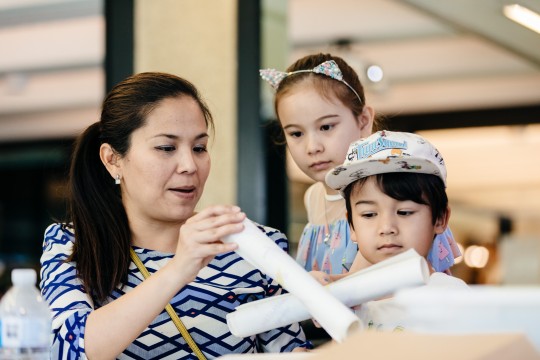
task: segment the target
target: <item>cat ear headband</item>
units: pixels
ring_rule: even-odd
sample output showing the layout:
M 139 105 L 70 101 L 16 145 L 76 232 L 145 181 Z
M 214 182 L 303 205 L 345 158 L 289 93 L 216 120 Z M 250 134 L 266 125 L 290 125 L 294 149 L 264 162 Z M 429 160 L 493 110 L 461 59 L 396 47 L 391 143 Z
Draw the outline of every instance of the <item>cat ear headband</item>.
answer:
M 327 76 L 331 78 L 341 82 L 347 86 L 357 97 L 362 104 L 362 100 L 356 90 L 343 79 L 343 75 L 337 64 L 334 60 L 330 60 L 322 63 L 312 69 L 300 70 L 295 71 L 291 72 L 284 72 L 273 69 L 265 69 L 259 70 L 261 78 L 266 81 L 275 89 L 277 89 L 282 80 L 291 75 L 299 73 L 303 73 L 310 72 Z

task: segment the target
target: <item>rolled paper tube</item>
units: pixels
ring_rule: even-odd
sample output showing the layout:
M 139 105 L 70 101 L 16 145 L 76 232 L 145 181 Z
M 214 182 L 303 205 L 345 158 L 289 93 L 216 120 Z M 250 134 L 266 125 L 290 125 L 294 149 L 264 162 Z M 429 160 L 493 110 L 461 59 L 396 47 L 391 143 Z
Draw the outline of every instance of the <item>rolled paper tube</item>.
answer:
M 403 253 L 390 258 L 361 271 L 352 274 L 326 286 L 329 292 L 343 304 L 349 307 L 359 305 L 365 302 L 387 296 L 402 288 L 425 285 L 429 278 L 429 270 L 426 260 L 411 249 Z M 294 323 L 310 319 L 312 312 L 306 308 L 302 301 L 296 294 L 291 293 L 259 300 L 239 306 L 235 311 L 227 315 L 227 322 L 232 334 L 239 337 L 246 337 Z M 325 308 L 326 312 L 333 313 L 333 309 Z
M 348 336 L 362 328 L 359 318 L 346 306 L 336 298 L 323 286 L 272 240 L 268 237 L 247 218 L 244 222 L 245 229 L 241 232 L 222 238 L 225 243 L 234 242 L 238 245 L 236 252 L 255 267 L 274 279 L 300 302 L 301 308 L 306 309 L 308 316 L 314 318 L 336 342 L 341 342 Z M 273 315 L 269 316 L 269 319 L 260 319 L 257 314 L 254 318 L 249 319 L 248 324 L 254 321 L 267 322 Z M 274 328 L 269 326 L 268 330 Z

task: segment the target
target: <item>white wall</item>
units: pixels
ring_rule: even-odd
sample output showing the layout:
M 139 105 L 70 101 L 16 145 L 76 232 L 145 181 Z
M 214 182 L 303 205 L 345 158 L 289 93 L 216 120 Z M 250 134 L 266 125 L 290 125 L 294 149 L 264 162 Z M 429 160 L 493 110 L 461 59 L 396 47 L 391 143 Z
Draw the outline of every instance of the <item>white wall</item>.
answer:
M 148 1 L 140 0 L 135 2 L 135 71 L 161 71 L 176 74 L 194 83 L 202 93 L 208 104 L 215 120 L 216 132 L 210 150 L 212 158 L 212 169 L 200 207 L 217 203 L 236 203 L 237 141 L 236 130 L 237 126 L 236 91 L 237 68 L 236 35 L 237 2 L 233 0 L 185 0 L 181 1 L 173 0 Z

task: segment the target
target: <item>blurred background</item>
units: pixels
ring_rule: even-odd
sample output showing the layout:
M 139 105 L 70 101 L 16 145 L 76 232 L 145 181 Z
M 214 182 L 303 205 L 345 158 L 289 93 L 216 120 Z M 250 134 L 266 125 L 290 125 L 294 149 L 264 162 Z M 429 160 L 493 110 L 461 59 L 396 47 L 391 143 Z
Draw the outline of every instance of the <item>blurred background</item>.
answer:
M 292 256 L 306 220 L 302 194 L 311 183 L 287 159 L 286 149 L 273 143 L 273 108 L 271 88 L 258 79 L 258 68 L 267 67 L 282 69 L 301 56 L 320 51 L 341 56 L 360 73 L 367 92 L 367 101 L 384 118 L 388 129 L 418 132 L 434 143 L 444 155 L 448 169 L 448 192 L 452 208 L 450 226 L 464 253 L 453 273 L 471 284 L 540 284 L 540 49 L 540 33 L 509 18 L 518 10 L 528 9 L 540 13 L 540 1 L 464 0 L 223 0 L 111 1 L 99 0 L 0 0 L 0 275 L 0 293 L 9 285 L 9 269 L 22 266 L 38 268 L 43 232 L 48 224 L 65 216 L 66 177 L 73 138 L 87 126 L 99 119 L 100 103 L 109 88 L 129 74 L 146 70 L 169 71 L 192 80 L 207 98 L 216 119 L 216 140 L 212 149 L 213 170 L 201 205 L 224 202 L 240 204 L 252 219 L 284 230 L 290 239 Z
M 473 1 L 385 0 L 341 0 L 329 6 L 327 2 L 316 0 L 289 0 L 287 6 L 289 50 L 289 63 L 302 56 L 317 51 L 329 52 L 341 56 L 362 74 L 368 101 L 387 121 L 387 128 L 418 132 L 434 143 L 444 156 L 448 171 L 448 193 L 452 209 L 450 227 L 462 246 L 465 256 L 453 272 L 469 283 L 540 283 L 540 159 L 533 155 L 540 144 L 540 17 L 537 13 L 536 32 L 506 17 L 516 10 L 527 9 L 540 11 L 540 2 L 488 0 Z M 289 171 L 297 197 L 306 189 L 308 180 L 291 165 Z M 298 219 L 294 228 L 297 233 L 292 239 L 297 239 L 305 221 L 301 210 L 303 204 L 301 199 L 295 208 Z

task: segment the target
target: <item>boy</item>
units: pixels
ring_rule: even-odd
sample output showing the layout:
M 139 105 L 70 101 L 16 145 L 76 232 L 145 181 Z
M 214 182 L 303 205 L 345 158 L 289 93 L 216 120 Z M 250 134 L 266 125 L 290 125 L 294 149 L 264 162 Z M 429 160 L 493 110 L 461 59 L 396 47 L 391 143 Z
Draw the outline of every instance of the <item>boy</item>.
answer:
M 350 145 L 345 162 L 327 173 L 325 180 L 328 186 L 340 191 L 345 200 L 352 240 L 358 243 L 359 251 L 370 263 L 375 264 L 387 258 L 412 248 L 427 260 L 432 272 L 428 286 L 467 286 L 463 281 L 436 270 L 439 261 L 452 261 L 456 252 L 440 243 L 434 244 L 435 236 L 444 232 L 448 224 L 450 213 L 446 191 L 446 170 L 443 158 L 433 145 L 417 134 L 401 132 L 379 131 Z M 404 312 L 389 299 L 365 303 L 356 312 L 367 326 L 382 329 L 399 329 L 403 328 Z

